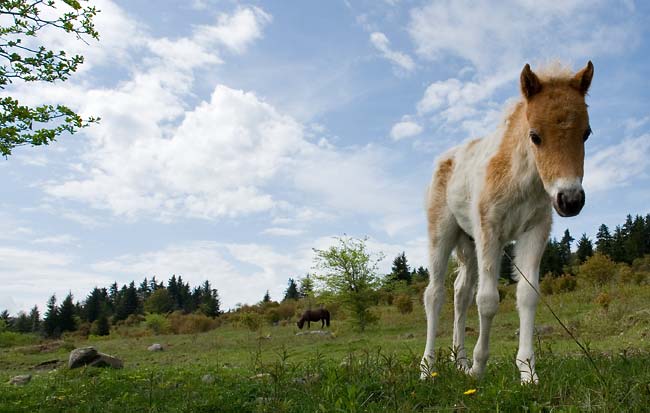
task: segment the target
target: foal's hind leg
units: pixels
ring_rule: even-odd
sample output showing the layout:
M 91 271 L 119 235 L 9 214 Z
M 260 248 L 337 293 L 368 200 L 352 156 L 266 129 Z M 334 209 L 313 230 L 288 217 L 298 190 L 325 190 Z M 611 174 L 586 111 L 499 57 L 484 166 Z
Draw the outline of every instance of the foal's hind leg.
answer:
M 475 246 L 473 240 L 465 234 L 461 234 L 456 249 L 456 253 L 459 263 L 459 271 L 454 284 L 455 293 L 454 298 L 454 321 L 453 342 L 454 360 L 458 368 L 464 371 L 469 371 L 470 364 L 467 355 L 464 342 L 465 338 L 465 327 L 467 311 L 472 301 L 476 286 L 478 273 L 477 272 L 477 262 Z
M 429 375 L 434 362 L 435 340 L 440 311 L 445 297 L 444 283 L 449 256 L 455 245 L 459 232 L 459 228 L 454 217 L 445 206 L 435 221 L 429 220 L 429 249 L 430 259 L 429 263 L 430 279 L 424 294 L 424 302 L 427 320 L 427 336 L 425 349 L 421 365 L 421 378 L 425 378 Z

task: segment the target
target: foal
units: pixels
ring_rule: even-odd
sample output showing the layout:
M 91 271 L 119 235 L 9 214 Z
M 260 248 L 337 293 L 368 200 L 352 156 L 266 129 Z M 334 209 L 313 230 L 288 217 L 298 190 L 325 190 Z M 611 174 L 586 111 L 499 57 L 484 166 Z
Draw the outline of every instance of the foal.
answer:
M 439 159 L 427 194 L 426 209 L 427 214 L 431 276 L 424 298 L 427 320 L 427 338 L 421 369 L 423 379 L 434 361 L 434 343 L 439 316 L 445 295 L 444 281 L 449 255 L 455 249 L 460 267 L 454 286 L 454 320 L 453 345 L 457 367 L 476 377 L 483 375 L 488 357 L 490 328 L 499 304 L 498 284 L 499 268 L 504 246 L 510 241 L 515 240 L 515 262 L 536 289 L 539 282 L 539 265 L 551 228 L 553 207 L 561 217 L 576 216 L 581 210 L 586 199 L 582 186 L 584 156 L 584 144 L 591 132 L 585 98 L 595 70 L 589 61 L 586 67 L 574 74 L 564 69 L 551 69 L 536 75 L 526 63 L 520 77 L 522 99 L 515 104 L 504 123 L 495 133 L 481 140 L 474 140 L 451 149 Z M 533 349 L 533 328 L 538 295 L 526 281 L 519 279 L 517 289 L 517 304 L 520 321 L 519 347 L 516 363 L 520 371 L 522 383 L 537 382 Z M 466 313 L 475 291 L 480 323 L 480 331 L 471 367 L 464 346 Z

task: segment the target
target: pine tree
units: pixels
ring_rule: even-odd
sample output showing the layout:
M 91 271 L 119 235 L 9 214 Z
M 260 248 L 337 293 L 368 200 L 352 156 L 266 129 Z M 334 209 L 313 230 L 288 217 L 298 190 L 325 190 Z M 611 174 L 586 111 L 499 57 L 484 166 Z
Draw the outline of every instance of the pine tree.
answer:
M 293 278 L 289 278 L 288 283 L 288 287 L 286 291 L 285 290 L 285 295 L 283 301 L 290 300 L 296 300 L 300 298 L 300 296 L 297 285 Z
M 594 255 L 593 246 L 591 241 L 584 232 L 578 242 L 577 247 L 576 255 L 578 260 L 578 264 L 582 264 L 590 257 Z
M 110 334 L 110 324 L 107 316 L 104 312 L 97 318 L 96 325 L 96 332 L 95 330 L 96 335 L 101 336 L 105 336 Z
M 102 296 L 102 292 L 99 288 L 95 287 L 88 296 L 85 301 L 84 310 L 84 314 L 85 320 L 91 323 L 95 321 L 100 315 L 104 310 L 104 306 L 105 304 Z
M 421 266 L 417 268 L 417 279 L 420 281 L 429 281 L 429 274 L 428 269 L 425 268 Z
M 13 321 L 12 326 L 12 330 L 21 333 L 27 333 L 31 332 L 31 323 L 29 318 L 27 314 L 22 311 L 20 311 L 17 316 Z
M 404 252 L 397 255 L 393 261 L 390 279 L 394 281 L 404 281 L 409 285 L 411 281 L 411 274 L 406 257 Z
M 271 302 L 271 298 L 269 292 L 269 290 L 266 290 L 266 292 L 264 296 L 262 301 L 263 303 L 267 303 Z
M 216 289 L 212 289 L 210 283 L 206 280 L 203 285 L 200 289 L 201 295 L 200 293 L 199 307 L 200 311 L 207 316 L 211 317 L 215 317 L 219 315 L 220 311 L 220 303 L 217 290 Z
M 614 233 L 612 237 L 611 252 L 610 258 L 615 262 L 625 262 L 625 249 L 624 245 L 625 241 L 625 233 L 621 226 L 616 226 Z
M 560 276 L 563 271 L 563 265 L 560 249 L 560 244 L 554 237 L 548 241 L 547 246 L 545 250 L 541 259 L 540 266 L 540 275 L 543 276 L 550 272 L 554 276 Z
M 61 333 L 59 325 L 59 310 L 56 304 L 56 296 L 52 295 L 48 301 L 47 308 L 43 324 L 43 330 L 44 334 L 48 337 L 58 337 Z
M 310 276 L 308 273 L 305 277 L 300 280 L 300 284 L 299 293 L 301 298 L 305 298 L 314 296 L 313 295 L 313 286 L 314 288 L 313 281 Z
M 599 228 L 596 237 L 596 252 L 597 252 L 603 255 L 612 256 L 612 237 L 610 233 L 609 229 L 606 224 L 602 224 Z
M 72 331 L 76 331 L 75 312 L 75 306 L 73 301 L 73 297 L 71 293 L 69 293 L 61 304 L 59 311 L 58 326 L 61 332 Z
M 569 230 L 565 229 L 563 236 L 559 244 L 559 255 L 561 263 L 562 269 L 563 273 L 565 268 L 571 264 L 571 243 L 575 240 L 570 234 Z
M 143 281 L 141 283 L 137 291 L 140 301 L 143 302 L 148 298 L 151 293 L 150 285 L 148 280 L 146 276 Z
M 34 306 L 31 310 L 29 315 L 31 327 L 31 332 L 36 333 L 40 331 L 41 329 L 41 325 L 40 314 L 37 306 Z

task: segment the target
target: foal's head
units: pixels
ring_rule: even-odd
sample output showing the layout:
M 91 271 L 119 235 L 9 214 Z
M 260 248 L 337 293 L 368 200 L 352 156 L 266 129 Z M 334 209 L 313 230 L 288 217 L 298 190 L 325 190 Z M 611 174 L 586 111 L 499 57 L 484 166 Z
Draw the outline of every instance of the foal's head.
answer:
M 593 65 L 590 60 L 586 67 L 573 75 L 547 76 L 537 76 L 526 63 L 520 77 L 521 89 L 526 101 L 526 115 L 529 127 L 529 142 L 544 188 L 551 197 L 553 205 L 559 215 L 566 217 L 578 215 L 585 203 L 585 194 L 582 186 L 584 159 L 584 145 L 591 132 L 585 97 L 590 86 L 594 70 Z

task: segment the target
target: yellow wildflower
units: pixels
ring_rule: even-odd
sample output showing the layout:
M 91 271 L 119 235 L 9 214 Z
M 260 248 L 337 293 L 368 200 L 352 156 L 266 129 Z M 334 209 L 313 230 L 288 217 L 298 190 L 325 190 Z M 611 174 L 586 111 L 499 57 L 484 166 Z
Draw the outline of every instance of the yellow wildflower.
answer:
M 438 373 L 436 372 L 431 372 L 430 375 L 433 379 L 434 378 L 438 376 Z
M 464 395 L 472 395 L 476 393 L 477 391 L 477 389 L 470 389 L 466 391 L 465 390 Z

